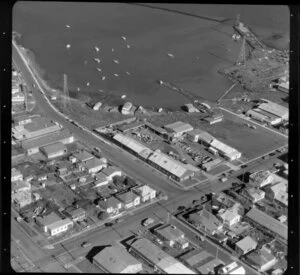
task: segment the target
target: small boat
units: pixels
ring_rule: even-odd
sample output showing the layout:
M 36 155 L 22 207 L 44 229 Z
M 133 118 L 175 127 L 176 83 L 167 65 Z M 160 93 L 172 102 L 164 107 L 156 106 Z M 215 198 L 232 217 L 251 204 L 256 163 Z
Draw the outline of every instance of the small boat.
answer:
M 78 86 L 77 91 L 80 91 L 80 88 Z
M 117 64 L 119 64 L 119 61 L 114 59 L 113 62 Z
M 127 44 L 127 48 L 130 48 L 130 46 L 131 45 Z
M 126 98 L 126 95 L 122 95 L 121 97 L 122 99 Z
M 114 52 L 114 48 L 112 48 L 112 52 Z
M 88 82 L 87 81 L 86 86 L 89 86 L 91 84 Z
M 128 75 L 130 75 L 130 73 L 128 72 L 125 73 Z
M 107 78 L 104 76 L 102 76 L 102 80 L 105 80 Z
M 66 47 L 68 50 L 71 46 L 71 44 L 67 44 Z
M 119 75 L 115 73 L 116 74 L 112 74 L 116 77 L 119 77 Z
M 125 36 L 121 36 L 124 41 L 126 41 L 127 38 Z
M 98 63 L 100 63 L 102 61 L 98 58 L 94 58 L 94 60 Z
M 95 68 L 100 72 L 102 72 L 102 69 L 100 68 Z
M 66 28 L 70 28 L 71 26 L 67 24 L 66 27 Z
M 168 57 L 174 58 L 174 55 L 170 53 L 167 53 Z
M 98 88 L 99 92 L 103 93 L 104 91 L 101 89 L 99 89 Z
M 101 51 L 100 50 L 99 47 L 95 46 L 94 48 L 96 51 L 97 52 Z

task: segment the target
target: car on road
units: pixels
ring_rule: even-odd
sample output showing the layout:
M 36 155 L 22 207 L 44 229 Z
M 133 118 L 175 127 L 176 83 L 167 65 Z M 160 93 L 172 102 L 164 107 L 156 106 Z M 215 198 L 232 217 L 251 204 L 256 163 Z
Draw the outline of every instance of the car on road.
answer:
M 81 246 L 81 247 L 85 248 L 90 246 L 93 245 L 89 242 L 86 241 L 82 243 Z
M 162 239 L 161 241 L 159 238 L 157 238 L 155 239 L 155 240 L 159 245 L 163 245 Z
M 98 147 L 93 148 L 98 152 L 101 152 L 101 149 Z
M 153 223 L 154 223 L 154 219 L 150 218 L 146 218 L 148 219 L 143 220 L 142 225 L 144 226 L 148 226 Z

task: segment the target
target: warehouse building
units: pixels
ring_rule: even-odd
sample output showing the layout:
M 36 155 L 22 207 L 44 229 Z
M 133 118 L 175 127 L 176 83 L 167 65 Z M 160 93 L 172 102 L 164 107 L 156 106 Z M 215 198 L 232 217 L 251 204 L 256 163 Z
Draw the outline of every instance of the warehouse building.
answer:
M 182 181 L 190 178 L 194 176 L 194 172 L 185 168 L 185 166 L 181 163 L 169 157 L 163 153 L 159 150 L 155 150 L 148 158 L 148 162 L 153 166 L 162 171 L 170 177 L 178 181 Z
M 172 123 L 164 126 L 164 127 L 168 132 L 173 133 L 174 137 L 179 137 L 183 134 L 187 132 L 192 131 L 194 129 L 190 124 L 184 123 L 180 121 L 179 121 Z
M 40 149 L 43 154 L 49 159 L 58 157 L 63 155 L 67 153 L 67 149 L 65 145 L 63 143 L 59 142 L 58 142 L 56 143 L 55 143 L 45 146 Z
M 28 155 L 31 155 L 39 152 L 40 147 L 46 146 L 57 142 L 60 142 L 64 144 L 68 144 L 74 142 L 74 136 L 67 129 L 63 129 L 60 131 L 56 131 L 58 132 L 48 134 L 43 136 L 34 138 L 27 140 L 22 141 L 21 144 L 22 148 L 26 151 Z
M 174 258 L 169 255 L 157 246 L 147 239 L 141 238 L 134 241 L 131 246 L 131 249 L 152 265 L 155 266 L 164 272 L 168 274 L 196 274 L 195 272 L 185 266 Z
M 263 103 L 258 106 L 258 109 L 262 110 L 266 112 L 276 116 L 280 118 L 282 119 L 280 120 L 288 120 L 289 118 L 289 109 L 285 107 L 270 101 L 267 101 L 267 103 Z
M 231 161 L 234 160 L 239 159 L 241 156 L 241 152 L 240 152 L 233 148 L 223 143 L 216 139 L 214 139 L 211 143 L 210 145 L 217 150 L 218 150 L 219 154 L 225 158 Z
M 95 256 L 93 258 L 93 263 L 101 269 L 107 273 L 120 274 L 133 274 L 143 271 L 142 264 L 127 252 L 124 248 L 117 246 L 112 246 L 110 247 L 106 247 L 100 252 Z
M 203 134 L 204 132 L 205 134 L 205 132 L 199 129 L 193 129 L 193 130 L 188 132 L 187 134 L 187 138 L 191 141 L 194 142 L 198 142 L 199 136 Z
M 171 133 L 169 133 L 164 129 L 160 127 L 156 126 L 151 123 L 147 121 L 145 121 L 145 125 L 146 129 L 148 129 L 157 135 L 162 137 L 163 138 L 167 140 L 172 140 L 173 137 Z
M 281 118 L 272 114 L 262 110 L 258 108 L 254 108 L 247 111 L 246 114 L 248 116 L 255 120 L 260 121 L 258 122 L 263 122 L 267 123 L 271 125 L 275 125 L 280 123 L 282 121 Z
M 17 140 L 25 140 L 43 136 L 47 134 L 53 133 L 58 131 L 61 130 L 61 126 L 59 124 L 55 123 L 49 119 L 44 117 L 36 117 L 31 121 L 33 122 L 22 125 L 18 125 L 12 128 L 13 137 Z
M 208 146 L 210 146 L 210 145 L 213 141 L 215 138 L 213 136 L 206 132 L 202 132 L 204 133 L 199 133 L 198 138 L 198 142 L 201 144 Z
M 252 208 L 246 215 L 246 217 L 250 219 L 264 227 L 268 230 L 272 231 L 273 232 L 279 236 L 286 242 L 288 237 L 287 226 L 281 223 L 277 220 L 265 213 L 255 208 Z
M 211 170 L 221 163 L 221 159 L 217 158 L 213 160 L 202 164 L 201 166 L 203 170 L 205 170 L 207 172 Z

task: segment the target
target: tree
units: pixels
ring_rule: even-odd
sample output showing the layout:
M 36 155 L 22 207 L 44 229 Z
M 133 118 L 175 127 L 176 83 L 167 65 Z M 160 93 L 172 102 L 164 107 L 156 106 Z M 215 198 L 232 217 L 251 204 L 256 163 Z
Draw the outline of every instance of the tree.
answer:
M 108 216 L 107 212 L 101 211 L 98 213 L 98 218 L 99 220 L 103 220 L 107 218 Z

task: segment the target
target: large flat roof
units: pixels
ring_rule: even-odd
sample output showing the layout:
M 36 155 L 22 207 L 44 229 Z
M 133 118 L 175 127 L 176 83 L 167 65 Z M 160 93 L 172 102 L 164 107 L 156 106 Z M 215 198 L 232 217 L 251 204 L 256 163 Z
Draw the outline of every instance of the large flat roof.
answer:
M 45 153 L 49 155 L 50 154 L 57 153 L 55 152 L 63 151 L 67 150 L 66 146 L 62 143 L 61 142 L 57 142 L 49 145 L 44 146 L 43 149 Z
M 191 131 L 194 129 L 190 124 L 179 121 L 169 124 L 165 125 L 164 128 L 167 129 L 171 130 L 176 133 L 179 133 Z
M 264 103 L 260 104 L 258 108 L 275 115 L 278 117 L 283 117 L 288 116 L 289 112 L 289 109 L 281 105 L 269 101 L 268 103 Z
M 257 246 L 257 242 L 250 237 L 251 236 L 246 236 L 246 237 L 236 243 L 236 247 L 237 246 L 243 250 L 244 251 L 248 251 L 249 248 L 252 248 Z
M 253 208 L 245 215 L 248 217 L 259 224 L 263 226 L 276 233 L 284 239 L 287 240 L 288 234 L 287 230 L 287 226 L 278 221 L 265 213 L 255 208 Z
M 108 272 L 117 274 L 120 273 L 125 270 L 128 266 L 133 265 L 141 265 L 141 263 L 132 256 L 124 249 L 118 246 L 112 246 L 110 247 L 106 247 L 93 258 L 93 262 L 95 262 L 106 269 Z

